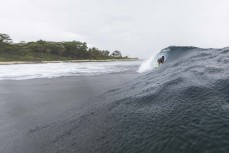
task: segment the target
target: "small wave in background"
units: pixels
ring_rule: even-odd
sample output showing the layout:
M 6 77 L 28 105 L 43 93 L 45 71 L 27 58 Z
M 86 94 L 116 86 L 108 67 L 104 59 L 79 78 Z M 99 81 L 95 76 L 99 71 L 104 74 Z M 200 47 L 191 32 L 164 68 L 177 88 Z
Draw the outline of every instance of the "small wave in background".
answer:
M 105 74 L 112 73 L 117 73 L 131 71 L 131 70 L 136 71 L 136 68 L 140 65 L 141 61 L 120 61 L 118 62 L 99 62 L 77 63 L 59 63 L 37 64 L 29 64 L 7 65 L 0 65 L 0 80 L 21 80 L 39 78 L 52 78 L 66 76 L 89 76 Z

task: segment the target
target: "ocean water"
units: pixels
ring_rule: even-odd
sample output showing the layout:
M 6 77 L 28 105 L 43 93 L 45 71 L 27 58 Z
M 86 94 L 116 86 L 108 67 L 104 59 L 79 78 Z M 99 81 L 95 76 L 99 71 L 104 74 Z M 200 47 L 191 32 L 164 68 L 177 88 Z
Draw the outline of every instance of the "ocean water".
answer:
M 1 106 L 0 113 L 4 114 L 6 119 L 1 121 L 3 129 L 0 134 L 5 136 L 1 139 L 3 152 L 33 152 L 56 153 L 60 152 L 65 153 L 73 152 L 82 153 L 229 153 L 229 48 L 215 49 L 205 49 L 193 47 L 169 47 L 164 49 L 156 56 L 142 63 L 141 66 L 139 62 L 127 63 L 101 63 L 101 67 L 94 75 L 99 73 L 97 80 L 93 77 L 88 80 L 83 80 L 88 73 L 79 74 L 75 69 L 76 65 L 71 69 L 67 62 L 63 69 L 70 69 L 67 73 L 57 73 L 62 75 L 66 74 L 75 76 L 80 75 L 84 76 L 73 78 L 53 79 L 44 79 L 17 81 L 3 81 L 4 88 L 0 89 L 5 92 L 0 94 L 5 102 Z M 120 74 L 133 70 L 140 73 L 134 78 L 90 99 L 89 101 L 79 101 L 83 93 L 87 98 L 90 89 L 99 90 L 99 86 L 122 79 Z M 4 71 L 5 77 L 1 74 L 1 78 L 10 79 L 26 78 L 16 70 L 20 75 L 9 76 L 9 69 Z M 164 64 L 158 67 L 155 59 L 163 55 L 167 57 Z M 37 68 L 28 76 L 37 76 Z M 44 78 L 56 76 L 54 72 L 50 75 L 46 75 Z M 62 63 L 55 65 L 55 69 L 61 68 Z M 85 63 L 91 66 L 99 67 L 93 63 Z M 19 97 L 12 98 L 11 91 Z M 110 75 L 104 73 L 105 70 L 109 70 Z M 92 88 L 91 83 L 95 83 Z M 47 71 L 51 69 L 46 67 Z M 127 75 L 128 78 L 132 73 Z M 19 65 L 26 66 L 30 65 Z
M 73 63 L 58 63 L 36 64 L 27 64 L 5 65 L 0 65 L 0 80 L 22 80 L 40 78 L 53 78 L 67 76 L 89 76 L 106 74 L 113 73 L 117 73 L 129 71 L 141 64 L 141 61 L 121 61 L 117 62 L 116 61 L 112 62 L 95 62 Z
M 158 55 L 165 54 L 167 59 L 164 64 L 157 68 L 142 72 L 138 78 L 113 90 L 111 90 L 102 95 L 96 100 L 98 105 L 95 109 L 82 119 L 79 129 L 86 128 L 82 131 L 70 140 L 81 145 L 75 147 L 78 152 L 82 152 L 141 153 L 229 153 L 229 48 L 215 49 L 204 49 L 192 47 L 170 47 L 161 51 Z M 81 143 L 78 141 L 77 136 L 81 138 Z M 76 133 L 77 129 L 70 132 Z

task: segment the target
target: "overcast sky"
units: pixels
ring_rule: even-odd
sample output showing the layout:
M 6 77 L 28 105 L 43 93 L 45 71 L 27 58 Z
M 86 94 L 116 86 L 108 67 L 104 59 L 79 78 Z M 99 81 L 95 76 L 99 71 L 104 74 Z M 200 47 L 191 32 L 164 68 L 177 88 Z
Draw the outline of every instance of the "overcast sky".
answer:
M 94 46 L 100 49 L 109 50 L 120 50 L 124 55 L 128 55 L 134 57 L 146 58 L 154 54 L 165 47 L 172 45 L 184 45 L 210 48 L 213 47 L 222 47 L 229 46 L 229 0 L 0 0 L 0 33 L 5 33 L 10 35 L 14 42 L 25 41 L 35 41 L 39 39 L 51 41 L 70 41 L 75 40 L 87 42 L 90 47 Z

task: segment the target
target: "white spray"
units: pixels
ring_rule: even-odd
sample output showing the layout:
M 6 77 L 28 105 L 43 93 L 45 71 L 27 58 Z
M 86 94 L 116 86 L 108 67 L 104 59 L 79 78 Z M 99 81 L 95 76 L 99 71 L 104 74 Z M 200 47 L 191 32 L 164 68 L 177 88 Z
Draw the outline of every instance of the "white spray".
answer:
M 162 56 L 165 56 L 165 61 L 167 56 L 168 56 L 167 54 L 167 50 L 164 50 L 160 52 L 156 54 L 155 54 L 148 59 L 143 62 L 137 71 L 138 73 L 142 73 L 153 69 L 156 67 L 158 67 L 157 59 Z
M 142 73 L 150 70 L 156 67 L 157 65 L 157 63 L 153 61 L 155 61 L 155 56 L 157 55 L 154 55 L 152 56 L 148 59 L 143 62 L 137 71 L 138 73 Z

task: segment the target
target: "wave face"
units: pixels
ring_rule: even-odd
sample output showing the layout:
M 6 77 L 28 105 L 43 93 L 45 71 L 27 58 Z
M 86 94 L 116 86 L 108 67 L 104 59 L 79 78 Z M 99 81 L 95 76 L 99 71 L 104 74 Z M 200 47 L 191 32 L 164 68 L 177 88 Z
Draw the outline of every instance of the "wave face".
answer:
M 105 74 L 110 73 L 114 73 L 125 72 L 135 70 L 137 66 L 139 66 L 141 61 L 124 61 L 122 62 L 98 62 L 76 63 L 59 63 L 37 64 L 29 64 L 7 65 L 0 65 L 0 80 L 23 80 L 27 79 L 44 78 L 52 78 L 66 76 L 89 76 Z
M 86 145 L 78 148 L 78 152 L 104 152 L 135 153 L 139 152 L 168 153 L 201 153 L 205 152 L 212 153 L 225 153 L 229 152 L 229 48 L 217 49 L 204 49 L 193 47 L 170 47 L 161 51 L 161 53 L 167 53 L 167 59 L 165 64 L 142 75 L 136 79 L 126 84 L 119 88 L 109 91 L 97 99 L 96 109 L 91 113 L 83 118 L 81 124 L 83 131 L 82 136 L 86 136 L 81 139 Z M 83 125 L 90 125 L 85 128 Z M 76 143 L 77 139 L 72 140 Z M 89 131 L 96 131 L 93 133 Z M 90 132 L 89 136 L 86 135 Z

